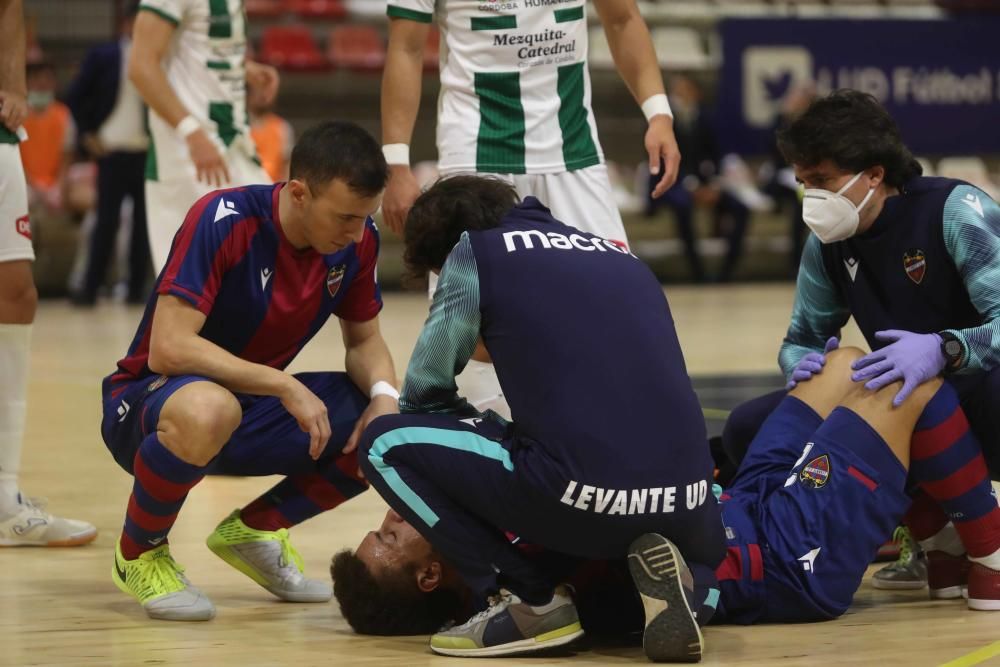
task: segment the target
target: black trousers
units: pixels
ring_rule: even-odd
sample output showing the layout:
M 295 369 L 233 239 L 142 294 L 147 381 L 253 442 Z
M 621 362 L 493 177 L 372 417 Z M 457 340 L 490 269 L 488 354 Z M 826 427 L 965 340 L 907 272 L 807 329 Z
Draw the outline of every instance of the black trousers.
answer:
M 394 510 L 404 517 L 458 572 L 480 600 L 503 586 L 534 605 L 547 602 L 557 581 L 511 541 L 510 533 L 534 546 L 571 557 L 590 560 L 624 558 L 632 541 L 644 533 L 659 532 L 675 542 L 692 568 L 697 564 L 707 585 L 714 585 L 714 571 L 725 555 L 725 535 L 719 507 L 709 490 L 711 472 L 686 465 L 682 449 L 664 448 L 663 459 L 648 464 L 663 470 L 663 499 L 641 496 L 641 508 L 635 508 L 636 498 L 625 499 L 626 491 L 619 491 L 612 506 L 612 491 L 601 499 L 606 490 L 566 483 L 569 475 L 587 475 L 526 436 L 489 419 L 460 420 L 454 416 L 401 414 L 380 417 L 366 428 L 359 446 L 359 463 L 368 481 Z M 623 443 L 622 457 L 639 455 Z M 692 487 L 702 488 L 708 495 L 693 496 Z M 582 495 L 570 500 L 570 489 Z M 603 502 L 603 511 L 593 509 Z
M 151 261 L 149 253 L 144 188 L 145 152 L 113 152 L 98 160 L 98 171 L 97 186 L 98 192 L 97 221 L 91 237 L 83 290 L 83 296 L 92 298 L 104 281 L 114 249 L 115 239 L 119 230 L 121 205 L 126 196 L 133 199 L 133 227 L 129 253 L 128 297 L 130 301 L 143 301 L 146 295 L 143 289 Z

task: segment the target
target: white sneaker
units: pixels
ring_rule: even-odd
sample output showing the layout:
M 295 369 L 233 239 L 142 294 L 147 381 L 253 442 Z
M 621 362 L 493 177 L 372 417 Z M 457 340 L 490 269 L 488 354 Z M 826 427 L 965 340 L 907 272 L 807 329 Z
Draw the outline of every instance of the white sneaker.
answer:
M 0 546 L 41 546 L 52 547 L 84 545 L 94 540 L 98 534 L 96 528 L 88 522 L 57 517 L 49 513 L 29 499 L 19 496 L 20 501 L 11 514 L 0 516 Z

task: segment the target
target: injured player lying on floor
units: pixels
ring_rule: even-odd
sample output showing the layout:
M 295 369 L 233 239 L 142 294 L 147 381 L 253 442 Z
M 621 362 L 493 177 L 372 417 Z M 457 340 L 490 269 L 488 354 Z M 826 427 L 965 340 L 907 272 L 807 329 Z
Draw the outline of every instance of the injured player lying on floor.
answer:
M 929 555 L 953 564 L 956 579 L 967 584 L 970 609 L 1000 610 L 1000 513 L 977 442 L 970 432 L 952 386 L 939 378 L 920 386 L 900 407 L 892 407 L 900 382 L 873 392 L 851 381 L 851 363 L 864 353 L 848 348 L 832 352 L 822 373 L 794 388 L 761 429 L 731 486 L 719 495 L 727 541 L 727 556 L 712 576 L 690 571 L 669 540 L 656 535 L 640 535 L 620 561 L 589 561 L 556 553 L 555 545 L 543 543 L 521 547 L 550 579 L 554 597 L 547 605 L 528 605 L 513 584 L 485 600 L 463 582 L 462 573 L 440 557 L 420 526 L 407 523 L 393 506 L 380 528 L 369 533 L 354 552 L 337 553 L 332 564 L 335 592 L 345 619 L 359 634 L 433 634 L 431 648 L 440 653 L 474 656 L 522 652 L 544 646 L 545 616 L 558 608 L 562 627 L 575 618 L 586 632 L 605 635 L 644 631 L 646 654 L 656 659 L 656 643 L 690 619 L 701 642 L 699 627 L 709 623 L 801 622 L 833 619 L 846 611 L 877 549 L 893 531 L 918 490 L 947 507 L 965 549 L 946 544 Z M 362 460 L 371 456 L 372 437 L 365 437 Z M 448 620 L 464 624 L 440 630 Z

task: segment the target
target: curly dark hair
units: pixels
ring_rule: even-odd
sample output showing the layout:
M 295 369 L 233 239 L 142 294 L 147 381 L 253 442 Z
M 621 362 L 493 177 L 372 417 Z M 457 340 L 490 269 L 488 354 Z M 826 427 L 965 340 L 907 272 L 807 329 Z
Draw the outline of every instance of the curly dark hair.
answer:
M 430 270 L 439 270 L 464 231 L 488 229 L 498 226 L 501 220 L 520 200 L 514 186 L 498 178 L 468 175 L 460 175 L 441 178 L 417 199 L 409 212 L 405 227 L 405 261 L 410 283 L 420 283 Z
M 359 634 L 384 636 L 430 634 L 440 629 L 447 621 L 452 620 L 461 612 L 462 602 L 458 593 L 452 590 L 439 588 L 429 592 L 423 592 L 416 586 L 415 569 L 411 566 L 377 580 L 365 564 L 351 550 L 344 550 L 334 556 L 331 566 L 331 574 L 334 581 L 334 593 L 344 617 L 352 628 Z
M 872 95 L 852 90 L 839 90 L 814 101 L 801 116 L 777 133 L 778 146 L 788 163 L 810 168 L 828 159 L 841 169 L 856 173 L 880 164 L 885 170 L 885 182 L 897 189 L 912 178 L 922 175 L 922 168 L 902 140 L 897 125 L 888 113 Z

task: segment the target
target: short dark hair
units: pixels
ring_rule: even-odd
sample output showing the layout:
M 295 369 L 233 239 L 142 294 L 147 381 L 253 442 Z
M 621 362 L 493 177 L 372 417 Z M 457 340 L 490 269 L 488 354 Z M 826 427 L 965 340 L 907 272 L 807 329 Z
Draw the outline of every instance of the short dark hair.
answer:
M 838 90 L 825 97 L 817 98 L 802 115 L 777 133 L 778 146 L 788 163 L 812 167 L 828 159 L 841 169 L 852 172 L 859 172 L 877 165 L 885 167 L 885 183 L 898 188 L 912 178 L 922 174 L 922 168 L 902 140 L 897 125 L 885 109 L 872 95 L 852 90 Z
M 456 591 L 440 588 L 427 592 L 421 591 L 416 584 L 416 571 L 413 565 L 376 579 L 365 563 L 349 550 L 344 550 L 334 556 L 331 566 L 331 575 L 334 581 L 334 593 L 344 617 L 352 628 L 359 634 L 384 636 L 430 634 L 438 630 L 449 620 L 454 620 L 461 611 L 462 600 Z
M 354 191 L 362 196 L 373 197 L 383 190 L 388 179 L 388 167 L 379 144 L 371 134 L 356 124 L 344 121 L 326 121 L 307 130 L 297 142 L 292 152 L 290 162 L 290 178 L 303 181 L 314 191 L 322 190 L 334 179 L 341 179 Z
M 441 178 L 417 199 L 408 214 L 404 232 L 405 248 L 404 260 L 411 278 L 421 278 L 430 270 L 439 270 L 464 231 L 488 229 L 498 226 L 501 220 L 520 200 L 514 186 L 498 178 L 466 175 Z

